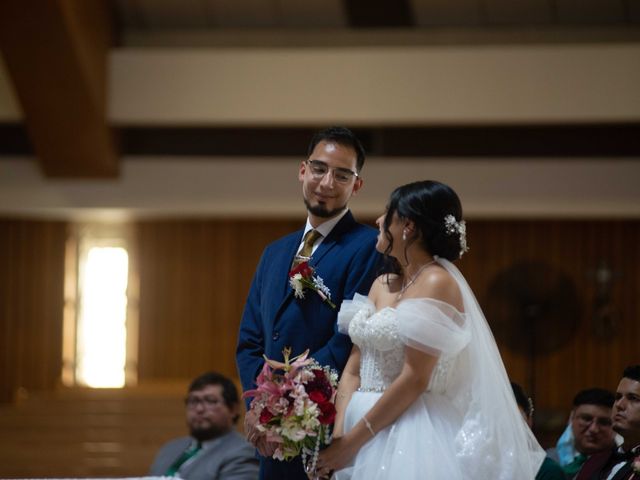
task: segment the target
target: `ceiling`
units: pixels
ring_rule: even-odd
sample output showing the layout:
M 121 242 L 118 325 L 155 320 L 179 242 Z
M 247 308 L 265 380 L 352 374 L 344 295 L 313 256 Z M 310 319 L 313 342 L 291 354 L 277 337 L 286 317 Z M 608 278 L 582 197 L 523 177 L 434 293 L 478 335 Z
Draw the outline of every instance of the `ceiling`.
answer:
M 167 147 L 167 138 L 183 139 L 171 145 L 175 154 L 188 153 L 242 155 L 262 138 L 305 136 L 318 125 L 274 125 L 262 131 L 249 124 L 225 130 L 229 125 L 208 125 L 216 130 L 177 127 L 169 138 L 166 130 L 144 130 L 145 124 L 132 128 L 118 128 L 106 120 L 110 53 L 140 47 L 182 49 L 223 46 L 259 48 L 268 47 L 387 46 L 542 43 L 546 44 L 640 42 L 640 3 L 636 0 L 170 0 L 138 0 L 42 2 L 27 5 L 19 0 L 8 0 L 0 4 L 0 41 L 2 56 L 21 109 L 24 123 L 0 125 L 0 155 L 35 152 L 45 177 L 109 178 L 119 176 L 120 156 L 136 152 L 136 145 L 151 145 L 143 154 Z M 411 125 L 396 132 L 383 125 L 360 132 L 374 154 L 404 154 L 393 146 L 392 140 L 415 155 L 429 155 L 430 151 L 412 150 L 426 134 L 435 132 L 445 145 L 442 155 L 460 155 L 455 145 L 472 145 L 467 150 L 483 155 L 500 150 L 509 155 L 539 155 L 538 145 L 554 145 L 549 154 L 612 155 L 636 155 L 640 147 L 625 140 L 639 131 L 640 122 L 629 126 L 596 125 L 595 136 L 588 126 L 571 137 L 554 125 L 542 140 L 537 129 L 525 125 L 519 131 L 505 125 L 491 126 L 490 134 L 471 125 L 442 135 L 438 125 Z M 606 139 L 623 138 L 621 150 L 614 140 L 606 147 Z M 594 147 L 583 148 L 580 138 L 588 138 Z M 264 154 L 282 155 L 279 145 Z M 237 148 L 234 138 L 249 138 Z M 495 147 L 505 140 L 515 148 Z M 486 142 L 488 137 L 495 138 L 493 146 Z
M 114 4 L 118 28 L 124 32 L 165 30 L 170 29 L 202 30 L 240 28 L 275 28 L 280 29 L 313 28 L 390 28 L 424 29 L 448 27 L 483 28 L 501 26 L 534 27 L 562 27 L 605 25 L 620 27 L 637 26 L 640 22 L 640 3 L 633 0 L 303 0 L 117 0 Z
M 2 0 L 0 10 L 0 213 L 26 215 L 61 212 L 132 211 L 142 214 L 291 214 L 299 208 L 298 193 L 289 180 L 289 162 L 303 153 L 311 132 L 336 120 L 352 127 L 368 150 L 368 192 L 361 205 L 369 213 L 377 211 L 390 184 L 406 183 L 417 176 L 435 177 L 456 185 L 470 202 L 470 213 L 481 216 L 639 216 L 637 183 L 640 153 L 640 98 L 636 86 L 640 78 L 640 2 L 636 0 L 78 0 L 41 2 Z M 6 114 L 7 97 L 19 114 Z M 235 181 L 239 178 L 254 180 L 250 187 Z
M 303 0 L 117 0 L 112 4 L 117 43 L 121 46 L 157 46 L 180 47 L 234 45 L 368 45 L 553 42 L 640 40 L 640 2 L 633 0 Z

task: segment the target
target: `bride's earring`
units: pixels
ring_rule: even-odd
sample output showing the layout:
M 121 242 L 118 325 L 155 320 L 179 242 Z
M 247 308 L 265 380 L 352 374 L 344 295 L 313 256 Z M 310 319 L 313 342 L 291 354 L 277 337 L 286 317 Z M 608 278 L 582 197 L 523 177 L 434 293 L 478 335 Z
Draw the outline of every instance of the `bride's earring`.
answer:
M 405 230 L 403 230 L 402 239 L 404 241 L 408 240 L 407 239 L 407 231 Z

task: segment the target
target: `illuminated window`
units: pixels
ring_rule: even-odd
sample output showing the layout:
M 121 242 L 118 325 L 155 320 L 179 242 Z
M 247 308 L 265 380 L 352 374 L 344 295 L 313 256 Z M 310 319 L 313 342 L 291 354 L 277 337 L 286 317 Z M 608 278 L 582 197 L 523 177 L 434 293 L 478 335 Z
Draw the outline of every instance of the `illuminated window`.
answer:
M 78 226 L 70 237 L 68 251 L 65 320 L 65 334 L 63 380 L 66 385 L 83 385 L 91 387 L 122 387 L 135 382 L 136 375 L 130 366 L 135 365 L 135 348 L 128 348 L 135 339 L 135 324 L 129 298 L 131 272 L 126 228 L 116 225 Z

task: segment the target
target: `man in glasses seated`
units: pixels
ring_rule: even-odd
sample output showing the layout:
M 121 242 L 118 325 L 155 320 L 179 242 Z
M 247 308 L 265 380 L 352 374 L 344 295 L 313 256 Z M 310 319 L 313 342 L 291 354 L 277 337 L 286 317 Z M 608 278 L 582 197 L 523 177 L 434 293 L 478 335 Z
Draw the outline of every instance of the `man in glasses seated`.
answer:
M 159 451 L 150 469 L 150 476 L 174 476 L 189 480 L 257 480 L 259 468 L 254 449 L 235 429 L 234 424 L 238 421 L 240 404 L 237 389 L 230 379 L 218 373 L 208 372 L 194 379 L 189 388 L 185 399 L 186 419 L 190 435 L 169 441 Z
M 604 451 L 610 450 L 615 444 L 615 433 L 612 427 L 611 413 L 614 401 L 614 394 L 607 390 L 599 388 L 590 388 L 579 392 L 574 398 L 572 410 L 567 428 L 558 441 L 556 447 L 548 450 L 548 455 L 560 464 L 568 478 L 574 478 L 589 456 Z

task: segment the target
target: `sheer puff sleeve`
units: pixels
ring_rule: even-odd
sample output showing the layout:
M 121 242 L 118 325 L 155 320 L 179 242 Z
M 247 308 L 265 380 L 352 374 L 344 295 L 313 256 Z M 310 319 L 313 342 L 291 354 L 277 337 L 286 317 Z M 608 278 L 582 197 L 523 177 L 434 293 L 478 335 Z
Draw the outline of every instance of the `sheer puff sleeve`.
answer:
M 363 295 L 356 293 L 353 300 L 344 300 L 341 305 L 337 320 L 338 332 L 348 335 L 349 326 L 351 322 L 356 315 L 363 315 L 367 317 L 371 316 L 375 311 L 375 306 L 369 298 Z
M 408 346 L 432 355 L 441 356 L 454 356 L 468 345 L 471 337 L 466 321 L 465 315 L 459 312 L 450 304 L 431 298 L 419 298 L 414 299 L 405 299 L 397 305 L 398 329 L 400 339 Z

